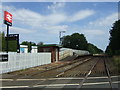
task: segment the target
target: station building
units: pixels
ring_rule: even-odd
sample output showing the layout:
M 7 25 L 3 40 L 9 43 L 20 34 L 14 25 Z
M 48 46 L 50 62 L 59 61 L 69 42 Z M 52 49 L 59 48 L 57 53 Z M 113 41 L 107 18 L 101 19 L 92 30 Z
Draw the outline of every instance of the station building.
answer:
M 51 52 L 51 62 L 57 62 L 59 59 L 59 53 L 61 46 L 56 44 L 44 44 L 46 45 L 42 45 L 38 47 L 38 52 Z

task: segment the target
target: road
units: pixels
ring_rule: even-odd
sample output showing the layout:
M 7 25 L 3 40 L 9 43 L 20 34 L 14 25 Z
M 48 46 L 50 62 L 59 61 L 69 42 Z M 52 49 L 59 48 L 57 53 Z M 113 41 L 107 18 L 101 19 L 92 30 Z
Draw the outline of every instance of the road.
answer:
M 49 78 L 43 79 L 45 78 L 41 79 L 15 79 L 17 80 L 13 79 L 0 79 L 0 80 L 2 83 L 2 87 L 0 87 L 1 88 L 77 88 L 80 84 L 80 82 L 85 78 L 75 77 L 77 78 L 73 77 L 75 78 Z M 110 88 L 108 80 L 108 77 L 89 77 L 83 85 L 82 89 L 83 88 Z M 112 80 L 113 86 L 114 88 L 118 88 L 118 85 L 120 85 L 120 76 L 112 76 Z

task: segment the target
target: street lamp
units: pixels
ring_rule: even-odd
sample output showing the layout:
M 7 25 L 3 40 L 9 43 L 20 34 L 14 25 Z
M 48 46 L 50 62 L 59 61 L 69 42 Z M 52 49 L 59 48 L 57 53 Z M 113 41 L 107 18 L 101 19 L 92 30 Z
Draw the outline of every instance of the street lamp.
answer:
M 60 40 L 59 45 L 63 44 L 62 43 L 62 39 L 64 38 L 61 37 L 63 32 L 64 33 L 67 31 L 59 31 L 59 38 Z

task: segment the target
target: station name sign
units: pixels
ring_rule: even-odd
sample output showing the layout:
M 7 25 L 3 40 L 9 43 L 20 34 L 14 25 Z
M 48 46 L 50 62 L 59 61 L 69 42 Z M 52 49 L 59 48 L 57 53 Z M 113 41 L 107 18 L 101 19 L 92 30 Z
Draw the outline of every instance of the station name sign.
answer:
M 4 11 L 4 24 L 6 24 L 10 26 L 12 26 L 12 14 L 8 13 L 10 12 Z

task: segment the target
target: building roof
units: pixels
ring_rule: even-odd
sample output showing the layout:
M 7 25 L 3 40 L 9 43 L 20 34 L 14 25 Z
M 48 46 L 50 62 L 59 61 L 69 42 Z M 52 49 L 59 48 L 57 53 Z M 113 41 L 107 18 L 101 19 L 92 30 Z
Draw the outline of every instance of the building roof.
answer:
M 46 45 L 41 45 L 38 47 L 54 47 L 61 48 L 63 46 L 56 44 L 44 44 Z

